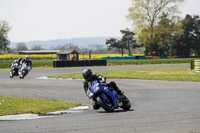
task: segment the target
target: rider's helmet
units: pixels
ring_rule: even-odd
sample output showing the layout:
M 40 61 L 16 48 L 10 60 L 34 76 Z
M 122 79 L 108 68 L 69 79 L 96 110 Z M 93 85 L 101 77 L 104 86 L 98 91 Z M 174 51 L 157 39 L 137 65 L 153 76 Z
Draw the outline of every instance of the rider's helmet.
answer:
M 92 70 L 90 69 L 84 69 L 83 74 L 84 79 L 88 80 L 89 81 L 92 77 Z
M 18 61 L 19 63 L 22 59 L 20 56 L 18 59 Z
M 26 55 L 25 59 L 28 60 L 29 60 L 30 56 L 29 58 L 29 55 Z

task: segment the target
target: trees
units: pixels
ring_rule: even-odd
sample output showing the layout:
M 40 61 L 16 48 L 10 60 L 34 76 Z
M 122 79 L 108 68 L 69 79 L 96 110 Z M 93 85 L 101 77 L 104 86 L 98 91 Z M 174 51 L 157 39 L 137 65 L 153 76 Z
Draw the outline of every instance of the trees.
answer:
M 31 50 L 43 50 L 42 46 L 39 44 L 37 45 L 33 45 L 31 48 Z
M 58 50 L 73 50 L 74 49 L 78 51 L 79 50 L 78 46 L 71 43 L 68 43 L 64 45 L 59 45 L 51 49 Z
M 154 50 L 156 50 L 156 53 L 161 56 L 172 55 L 173 51 L 173 45 L 175 42 L 176 37 L 177 35 L 181 35 L 183 32 L 182 26 L 181 22 L 176 20 L 176 18 L 169 18 L 168 15 L 169 14 L 163 13 L 160 19 L 161 19 L 158 23 L 158 24 L 155 28 L 155 33 Z
M 156 27 L 160 21 L 161 19 L 162 13 L 168 14 L 170 16 L 168 17 L 173 17 L 178 19 L 178 17 L 174 15 L 178 12 L 178 10 L 179 4 L 185 0 L 132 0 L 133 5 L 130 9 L 129 7 L 129 15 L 127 16 L 133 23 L 133 28 L 134 30 L 137 34 L 137 36 L 140 42 L 138 43 L 142 44 L 146 44 L 145 45 L 147 52 L 145 53 L 150 53 L 152 56 L 155 51 L 156 49 L 155 45 L 156 41 Z
M 189 57 L 192 52 L 194 52 L 196 56 L 200 56 L 200 17 L 197 15 L 192 16 L 188 15 L 187 14 L 184 20 L 182 20 L 182 29 L 184 30 L 183 34 L 177 36 L 177 40 L 173 47 L 175 51 L 175 54 L 179 56 L 180 57 Z
M 122 34 L 122 39 L 120 40 L 118 40 L 114 38 L 107 39 L 106 42 L 108 49 L 109 50 L 113 49 L 114 48 L 118 49 L 118 51 L 121 51 L 122 57 L 124 53 L 124 49 L 127 49 L 128 51 L 128 55 L 131 55 L 132 54 L 131 49 L 136 47 L 138 46 L 136 42 L 136 41 L 133 36 L 135 35 L 134 32 L 128 29 L 124 29 L 126 30 L 120 30 L 120 31 Z
M 0 54 L 2 50 L 3 51 L 7 49 L 10 42 L 8 39 L 7 35 L 10 30 L 10 28 L 7 22 L 5 21 L 0 21 Z
M 125 46 L 126 49 L 128 49 L 128 55 L 130 56 L 132 53 L 131 48 L 135 48 L 139 45 L 137 45 L 136 41 L 133 36 L 136 34 L 132 31 L 130 31 L 127 27 L 126 30 L 120 30 L 120 31 L 123 35 L 121 41 L 122 45 Z
M 21 42 L 20 44 L 19 42 L 16 46 L 17 53 L 18 52 L 24 50 L 28 50 L 28 48 L 27 48 L 25 43 Z
M 111 38 L 106 40 L 106 44 L 108 48 L 109 52 L 111 49 L 115 49 L 115 48 L 119 50 L 117 51 L 121 51 L 121 55 L 123 56 L 124 50 L 124 46 L 121 41 L 122 40 L 113 39 L 115 38 Z

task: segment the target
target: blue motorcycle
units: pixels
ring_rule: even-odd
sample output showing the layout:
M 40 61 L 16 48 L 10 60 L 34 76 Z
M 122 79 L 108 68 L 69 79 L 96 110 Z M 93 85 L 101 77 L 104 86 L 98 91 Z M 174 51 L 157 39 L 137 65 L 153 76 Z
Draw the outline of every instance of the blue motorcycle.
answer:
M 98 105 L 98 108 L 97 106 L 93 109 L 99 109 L 101 106 L 105 111 L 109 112 L 113 112 L 116 109 L 120 107 L 121 108 L 125 110 L 129 110 L 131 108 L 131 104 L 129 100 L 126 96 L 123 95 L 123 97 L 119 96 L 115 91 L 115 90 L 110 87 L 107 87 L 105 83 L 98 83 L 98 81 L 92 81 L 94 82 L 89 82 L 89 89 L 87 91 L 87 95 L 90 99 L 94 100 L 92 101 Z

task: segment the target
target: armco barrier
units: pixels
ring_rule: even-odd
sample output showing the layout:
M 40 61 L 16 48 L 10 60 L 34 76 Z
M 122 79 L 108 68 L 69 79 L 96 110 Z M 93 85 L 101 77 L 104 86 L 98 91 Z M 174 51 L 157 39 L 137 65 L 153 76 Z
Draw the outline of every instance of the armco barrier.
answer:
M 176 57 L 172 56 L 121 56 L 111 57 L 107 56 L 109 57 L 103 57 L 100 59 L 107 60 L 125 60 L 140 59 L 171 59 Z
M 139 56 L 139 59 L 146 59 L 146 56 Z
M 168 57 L 166 56 L 161 56 L 160 59 L 168 59 Z
M 160 59 L 162 57 L 158 56 L 152 56 L 152 59 Z
M 91 66 L 105 66 L 107 65 L 107 61 L 105 60 L 81 60 L 77 61 L 69 60 L 57 60 L 53 61 L 53 66 L 54 68 L 59 67 L 76 67 Z
M 100 59 L 107 60 L 127 60 L 136 59 L 136 56 L 121 56 L 111 57 L 107 56 L 109 57 L 103 57 Z

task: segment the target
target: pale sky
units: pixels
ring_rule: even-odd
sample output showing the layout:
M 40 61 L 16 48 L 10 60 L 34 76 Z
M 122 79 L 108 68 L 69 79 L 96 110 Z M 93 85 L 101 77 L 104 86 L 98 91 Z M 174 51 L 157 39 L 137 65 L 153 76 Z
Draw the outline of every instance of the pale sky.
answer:
M 120 29 L 131 28 L 131 22 L 127 21 L 126 15 L 128 15 L 128 9 L 131 5 L 131 0 L 0 0 L 0 20 L 6 20 L 12 28 L 8 35 L 10 42 L 20 42 L 40 40 L 64 39 L 68 38 L 79 37 L 103 37 L 107 36 L 112 37 L 121 37 Z M 187 14 L 191 14 L 200 15 L 200 0 L 186 0 L 181 10 L 183 13 L 183 18 Z

